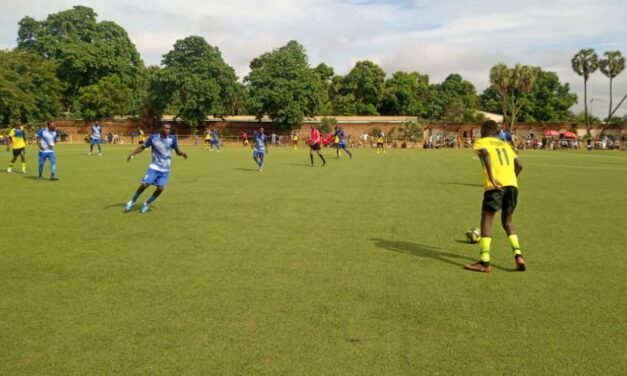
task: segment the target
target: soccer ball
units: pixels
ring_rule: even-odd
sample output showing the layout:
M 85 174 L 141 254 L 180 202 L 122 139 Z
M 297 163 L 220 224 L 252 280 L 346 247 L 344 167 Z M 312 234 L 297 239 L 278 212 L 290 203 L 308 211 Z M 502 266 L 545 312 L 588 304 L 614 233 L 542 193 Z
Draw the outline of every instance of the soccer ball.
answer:
M 465 234 L 468 241 L 468 242 L 473 243 L 477 243 L 479 242 L 481 238 L 481 234 L 478 228 L 474 227 L 468 229 Z

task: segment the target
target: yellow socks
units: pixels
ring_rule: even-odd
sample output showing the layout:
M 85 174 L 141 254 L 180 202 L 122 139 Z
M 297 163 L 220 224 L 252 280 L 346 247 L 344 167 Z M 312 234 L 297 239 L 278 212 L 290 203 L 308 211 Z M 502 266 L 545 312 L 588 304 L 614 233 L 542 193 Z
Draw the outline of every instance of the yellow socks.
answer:
M 492 239 L 488 237 L 482 237 L 479 242 L 480 248 L 480 261 L 487 263 L 490 262 L 490 247 Z
M 508 236 L 512 250 L 515 255 L 519 255 L 523 254 L 521 252 L 518 238 L 516 234 L 513 234 Z

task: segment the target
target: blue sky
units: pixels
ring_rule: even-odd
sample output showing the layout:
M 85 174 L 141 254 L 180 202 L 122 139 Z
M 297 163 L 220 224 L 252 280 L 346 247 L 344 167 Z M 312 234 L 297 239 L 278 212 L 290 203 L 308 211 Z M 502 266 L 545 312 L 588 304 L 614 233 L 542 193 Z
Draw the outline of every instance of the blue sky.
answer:
M 570 58 L 582 47 L 594 48 L 600 55 L 605 51 L 618 49 L 627 54 L 627 0 L 525 0 L 475 0 L 463 1 L 441 0 L 270 0 L 262 1 L 240 0 L 219 1 L 205 0 L 98 0 L 79 2 L 68 0 L 27 1 L 1 0 L 0 25 L 0 48 L 14 48 L 17 34 L 17 22 L 26 15 L 42 20 L 47 15 L 79 4 L 91 7 L 99 14 L 99 20 L 112 20 L 125 28 L 147 64 L 159 64 L 162 55 L 170 49 L 176 40 L 191 35 L 201 35 L 211 44 L 219 47 L 226 61 L 235 68 L 241 78 L 247 73 L 250 59 L 294 39 L 306 46 L 312 65 L 324 62 L 333 67 L 338 74 L 346 74 L 357 60 L 369 59 L 382 66 L 389 75 L 397 70 L 416 71 L 428 74 L 432 82 L 442 81 L 449 73 L 459 73 L 474 84 L 480 93 L 487 85 L 489 68 L 498 62 L 538 65 L 558 73 L 562 81 L 570 83 L 573 90 L 583 99 L 583 80 L 571 71 Z M 589 85 L 593 113 L 606 116 L 608 102 L 608 79 L 599 72 L 592 76 Z M 615 81 L 615 102 L 627 92 L 627 71 Z M 583 106 L 581 101 L 573 110 L 579 111 Z M 620 112 L 627 113 L 627 106 Z

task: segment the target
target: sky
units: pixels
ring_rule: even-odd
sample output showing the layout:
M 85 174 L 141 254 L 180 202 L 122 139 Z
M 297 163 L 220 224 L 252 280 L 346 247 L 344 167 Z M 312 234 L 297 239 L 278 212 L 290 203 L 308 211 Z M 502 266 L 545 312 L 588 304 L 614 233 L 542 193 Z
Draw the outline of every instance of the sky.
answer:
M 562 82 L 568 82 L 580 101 L 572 110 L 576 112 L 583 110 L 583 79 L 571 70 L 571 57 L 582 48 L 594 48 L 600 58 L 605 51 L 620 50 L 627 56 L 627 1 L 623 0 L 372 0 L 157 0 L 98 0 L 78 2 L 69 0 L 0 0 L 0 49 L 15 48 L 19 20 L 27 15 L 41 21 L 48 15 L 80 4 L 96 10 L 99 20 L 113 21 L 124 27 L 147 65 L 160 64 L 162 55 L 170 50 L 176 40 L 192 35 L 200 35 L 221 51 L 226 62 L 234 67 L 241 80 L 249 71 L 248 64 L 255 57 L 295 39 L 306 47 L 312 67 L 322 62 L 333 67 L 336 74 L 347 74 L 357 61 L 368 59 L 380 65 L 389 76 L 397 70 L 416 71 L 429 75 L 431 83 L 442 82 L 450 73 L 458 73 L 474 84 L 480 94 L 489 84 L 489 69 L 497 63 L 534 65 L 558 73 Z M 588 97 L 593 114 L 602 117 L 608 116 L 609 80 L 599 71 L 590 77 Z M 614 104 L 627 94 L 627 71 L 614 80 Z M 626 102 L 618 114 L 627 114 Z

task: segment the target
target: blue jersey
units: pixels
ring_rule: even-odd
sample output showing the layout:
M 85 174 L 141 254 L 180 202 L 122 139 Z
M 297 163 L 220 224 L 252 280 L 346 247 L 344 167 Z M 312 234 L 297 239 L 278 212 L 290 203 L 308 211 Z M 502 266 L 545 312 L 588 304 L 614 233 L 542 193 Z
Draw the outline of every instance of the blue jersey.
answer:
M 512 142 L 512 135 L 506 130 L 501 130 L 497 136 L 497 138 L 498 138 L 506 142 Z
M 92 125 L 91 130 L 92 133 L 91 138 L 96 140 L 100 140 L 102 137 L 102 127 L 98 124 L 96 123 Z
M 343 130 L 342 129 L 338 129 L 340 130 L 336 131 L 336 136 L 339 137 L 339 141 L 342 142 L 346 141 L 345 140 L 345 135 Z
M 51 131 L 46 127 L 41 129 L 35 134 L 40 141 L 40 143 L 43 148 L 41 152 L 54 153 L 54 145 L 56 141 L 58 141 L 58 131 Z
M 216 142 L 218 142 L 218 134 L 217 130 L 213 129 L 215 130 L 211 130 L 211 141 L 215 143 Z
M 172 150 L 178 150 L 178 144 L 176 139 L 174 136 L 170 135 L 164 138 L 159 134 L 153 134 L 144 142 L 144 147 L 152 147 L 152 161 L 148 168 L 162 172 L 169 172 L 171 163 Z
M 265 134 L 261 133 L 257 133 L 255 134 L 254 147 L 255 151 L 261 152 L 265 152 L 265 146 L 267 142 L 267 137 Z

